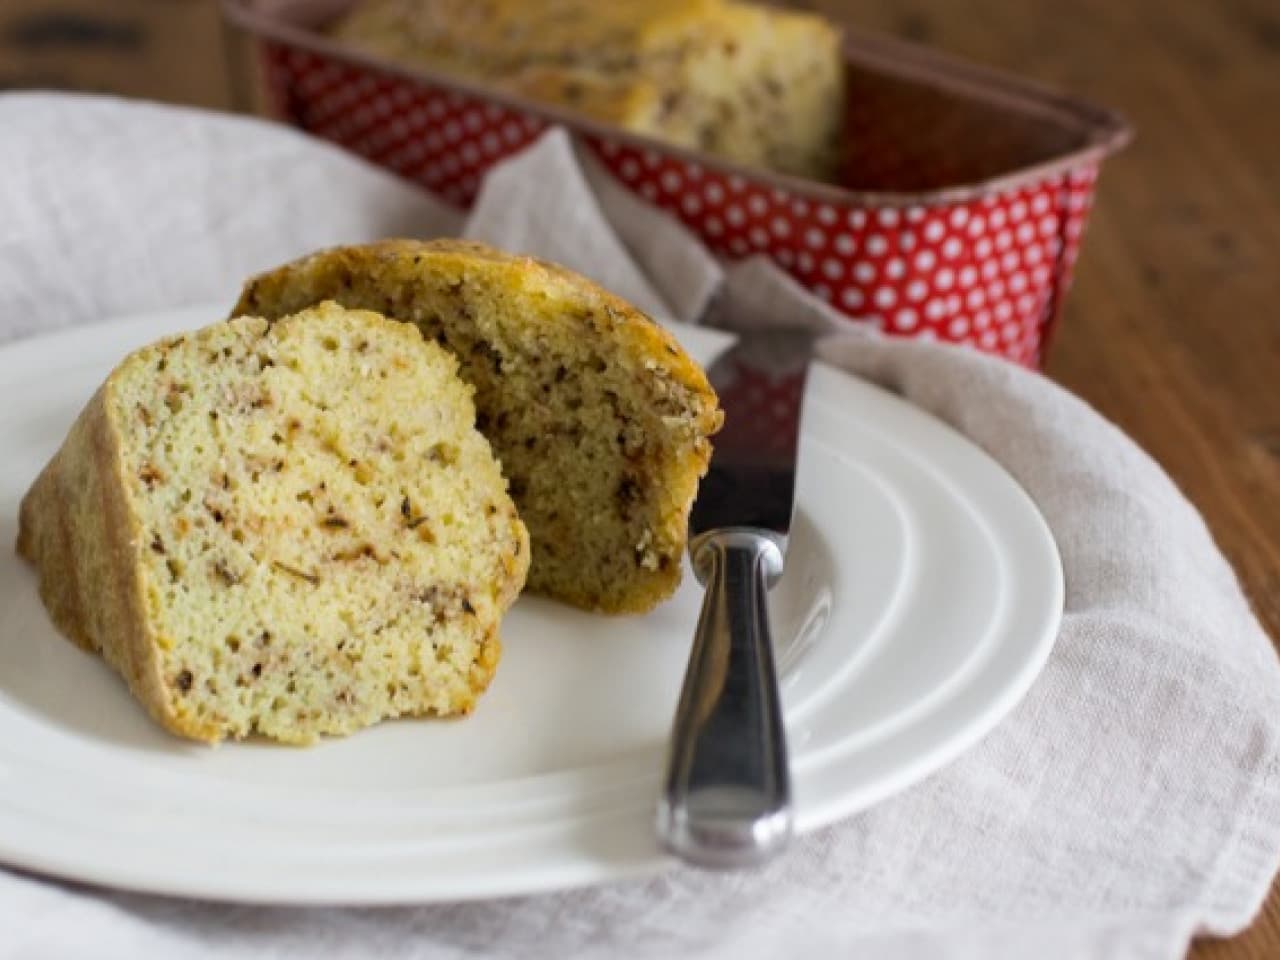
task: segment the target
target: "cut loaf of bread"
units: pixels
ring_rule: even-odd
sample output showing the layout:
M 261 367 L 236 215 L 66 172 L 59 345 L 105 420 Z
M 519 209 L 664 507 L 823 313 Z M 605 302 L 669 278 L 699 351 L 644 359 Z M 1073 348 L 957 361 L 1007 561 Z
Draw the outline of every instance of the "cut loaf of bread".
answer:
M 41 594 L 58 628 L 80 645 L 105 656 L 156 720 L 176 734 L 207 741 L 258 734 L 299 744 L 401 715 L 466 713 L 487 684 L 499 659 L 498 622 L 523 585 L 529 559 L 528 540 L 487 442 L 475 429 L 471 388 L 456 377 L 457 360 L 409 325 L 324 304 L 273 324 L 252 317 L 227 321 L 141 349 L 124 360 L 98 390 L 21 504 L 19 551 L 38 569 Z
M 710 153 L 744 164 L 817 179 L 833 179 L 845 111 L 844 70 L 839 29 L 818 15 L 759 4 L 712 0 L 536 0 L 363 0 L 332 28 L 337 38 L 390 60 L 485 84 L 495 89 L 574 110 L 579 114 L 690 149 Z
M 723 418 L 704 373 L 666 330 L 622 300 L 565 268 L 468 242 L 399 240 L 321 251 L 249 281 L 234 312 L 276 319 L 327 299 L 416 323 L 428 339 L 437 340 L 460 357 L 460 375 L 474 386 L 478 427 L 493 445 L 533 543 L 529 587 L 584 608 L 614 613 L 646 611 L 671 593 L 679 582 L 689 511 L 711 453 L 710 438 Z

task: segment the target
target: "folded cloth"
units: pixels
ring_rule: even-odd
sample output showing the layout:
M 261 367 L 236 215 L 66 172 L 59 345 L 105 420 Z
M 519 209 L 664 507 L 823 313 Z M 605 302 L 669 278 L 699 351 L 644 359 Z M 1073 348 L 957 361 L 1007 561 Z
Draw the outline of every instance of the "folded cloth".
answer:
M 1272 648 L 1198 514 L 1155 463 L 1086 404 L 1034 373 L 966 349 L 886 337 L 848 325 L 762 260 L 722 268 L 677 224 L 635 200 L 555 130 L 492 173 L 469 219 L 328 146 L 261 122 L 102 99 L 23 94 L 0 97 L 0 340 L 129 312 L 222 297 L 230 304 L 244 275 L 320 245 L 394 234 L 425 235 L 458 232 L 567 263 L 660 314 L 691 321 L 706 310 L 737 325 L 804 324 L 837 333 L 823 343 L 824 359 L 889 388 L 959 429 L 1000 461 L 1035 499 L 1057 538 L 1066 572 L 1066 611 L 1059 638 L 1043 674 L 1009 718 L 967 754 L 927 780 L 856 817 L 800 839 L 785 858 L 757 872 L 719 875 L 677 868 L 658 876 L 551 895 L 410 908 L 304 909 L 231 906 L 96 890 L 0 870 L 0 957 L 515 957 L 698 956 L 745 960 L 786 955 L 957 958 L 1179 957 L 1195 932 L 1234 933 L 1256 913 L 1280 861 L 1280 671 Z

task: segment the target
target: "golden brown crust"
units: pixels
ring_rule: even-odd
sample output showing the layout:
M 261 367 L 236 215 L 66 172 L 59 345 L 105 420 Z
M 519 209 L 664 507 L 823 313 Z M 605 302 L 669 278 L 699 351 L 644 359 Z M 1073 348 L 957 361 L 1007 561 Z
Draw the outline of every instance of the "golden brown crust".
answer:
M 258 733 L 284 742 L 306 744 L 327 733 L 347 733 L 389 715 L 468 713 L 493 676 L 500 657 L 499 620 L 521 589 L 530 558 L 528 534 L 516 514 L 487 443 L 474 433 L 470 389 L 456 379 L 456 361 L 408 325 L 330 308 L 270 327 L 264 320 L 236 320 L 139 350 L 124 360 L 95 393 L 21 503 L 16 551 L 36 568 L 42 598 L 56 627 L 77 645 L 101 655 L 125 680 L 131 692 L 160 725 L 178 735 L 208 742 Z M 220 460 L 222 480 L 195 453 L 224 456 L 201 425 L 218 423 L 251 445 L 245 417 L 283 443 L 271 430 L 300 409 L 284 409 L 284 392 L 255 394 L 238 414 L 218 385 L 236 382 L 219 374 L 241 333 L 255 346 L 238 358 L 249 358 L 251 383 L 296 367 L 260 338 L 263 333 L 284 338 L 322 358 L 337 355 L 339 368 L 373 393 L 359 394 L 343 407 L 363 417 L 387 394 L 447 418 L 436 437 L 465 435 L 457 446 L 444 442 L 437 471 L 451 468 L 479 498 L 467 508 L 492 537 L 493 551 L 465 585 L 434 567 L 404 562 L 391 583 L 379 563 L 366 566 L 401 606 L 383 609 L 384 622 L 372 632 L 318 623 L 309 594 L 282 593 L 281 605 L 264 608 L 263 582 L 278 563 L 246 546 L 258 574 L 228 564 L 226 553 L 205 572 L 200 559 L 250 538 L 280 506 L 256 481 L 239 488 L 232 474 L 251 463 Z M 437 505 L 410 484 L 385 491 L 387 525 L 414 544 L 438 542 L 424 522 Z M 331 471 L 320 475 L 332 504 L 357 505 L 368 478 L 355 468 L 344 482 Z M 393 641 L 379 641 L 378 656 L 362 657 L 365 644 L 404 616 L 419 618 Z M 180 410 L 182 443 L 150 443 Z M 319 553 L 348 572 L 364 560 L 335 555 L 332 545 Z M 261 633 L 246 634 L 227 612 L 246 611 Z M 210 504 L 200 482 L 213 484 L 230 498 Z M 383 473 L 396 456 L 373 438 L 361 456 L 375 449 L 388 453 Z M 384 672 L 398 669 L 399 691 L 388 691 Z M 209 527 L 186 510 L 219 514 Z M 365 660 L 380 667 L 364 674 L 349 671 Z M 427 439 L 419 441 L 414 456 L 427 460 Z M 186 606 L 175 616 L 174 583 Z M 378 392 L 388 369 L 400 377 Z M 406 523 L 411 500 L 421 515 Z M 251 690 L 265 690 L 257 702 L 245 699 Z M 250 500 L 230 499 L 233 486 Z M 228 532 L 233 515 L 245 524 Z M 422 476 L 419 468 L 409 468 L 406 479 Z M 243 594 L 257 583 L 256 600 Z M 291 528 L 287 515 L 277 531 Z M 350 394 L 334 393 L 335 405 Z M 374 530 L 378 517 L 363 518 Z
M 332 34 L 340 40 L 398 59 L 426 62 L 456 75 L 494 79 L 537 66 L 604 71 L 630 79 L 640 64 L 658 57 L 668 63 L 724 7 L 723 0 L 649 0 L 645 3 L 603 3 L 575 0 L 531 3 L 526 0 L 364 0 L 332 26 Z
M 789 173 L 825 179 L 834 174 L 836 143 L 843 116 L 843 69 L 837 28 L 817 15 L 731 0 L 657 0 L 605 3 L 574 0 L 362 0 L 332 26 L 332 34 L 341 41 L 388 60 L 465 79 L 691 149 Z
M 435 336 L 425 324 L 439 322 L 427 287 L 456 289 L 458 297 L 479 301 L 481 297 L 528 305 L 531 315 L 517 335 L 531 342 L 552 332 L 566 339 L 589 340 L 601 353 L 634 373 L 635 382 L 650 393 L 650 407 L 666 404 L 676 413 L 674 433 L 683 439 L 667 441 L 659 472 L 668 501 L 652 531 L 654 549 L 660 553 L 649 569 L 634 572 L 628 585 L 614 596 L 564 581 L 551 588 L 539 573 L 541 550 L 546 547 L 518 494 L 514 496 L 534 538 L 534 562 L 528 585 L 574 605 L 613 613 L 643 612 L 671 594 L 678 584 L 689 509 L 712 453 L 709 439 L 723 422 L 717 399 L 701 368 L 688 356 L 668 331 L 621 298 L 565 267 L 526 256 L 512 255 L 477 242 L 449 239 L 426 241 L 396 239 L 360 246 L 339 247 L 318 252 L 249 280 L 231 316 L 250 314 L 274 319 L 331 298 L 346 307 L 378 310 L 387 315 L 424 324 L 424 334 Z M 485 337 L 481 312 L 474 301 L 463 310 L 478 336 Z M 519 451 L 503 450 L 498 436 L 489 436 L 506 468 Z M 477 383 L 477 406 L 483 408 L 483 392 Z
M 417 271 L 448 270 L 462 274 L 469 265 L 479 262 L 495 266 L 505 275 L 493 280 L 523 286 L 557 286 L 587 307 L 596 306 L 614 321 L 610 332 L 624 349 L 639 352 L 669 372 L 673 379 L 708 401 L 708 416 L 701 425 L 709 436 L 720 424 L 716 398 L 702 368 L 688 356 L 670 332 L 623 299 L 569 268 L 543 259 L 506 253 L 481 242 L 444 237 L 426 241 L 396 238 L 363 245 L 327 248 L 248 280 L 230 316 L 258 315 L 269 302 L 273 307 L 283 300 L 293 300 L 284 292 L 306 274 L 317 286 L 332 288 L 336 302 L 343 303 L 344 277 L 378 271 L 408 283 Z
M 219 735 L 213 725 L 179 713 L 166 686 L 148 620 L 138 565 L 138 532 L 125 503 L 119 438 L 106 409 L 112 382 L 109 378 L 81 413 L 60 450 L 42 472 L 21 502 L 17 551 L 38 570 L 40 595 L 56 627 L 83 649 L 99 653 L 122 675 L 134 696 L 160 725 L 175 733 L 198 740 L 215 741 Z

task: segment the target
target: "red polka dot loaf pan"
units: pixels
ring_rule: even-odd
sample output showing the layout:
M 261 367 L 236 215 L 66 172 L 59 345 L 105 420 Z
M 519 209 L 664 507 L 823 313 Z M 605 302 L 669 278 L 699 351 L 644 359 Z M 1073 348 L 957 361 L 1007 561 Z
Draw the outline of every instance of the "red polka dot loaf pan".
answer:
M 627 187 L 681 220 L 715 252 L 730 260 L 763 254 L 845 315 L 893 334 L 960 342 L 1032 367 L 1041 365 L 1070 282 L 1101 161 L 1127 141 L 1130 132 L 1116 113 L 907 43 L 846 31 L 844 43 L 848 97 L 839 184 L 822 183 L 733 164 L 582 118 L 566 110 L 490 91 L 438 74 L 391 64 L 337 43 L 322 30 L 349 5 L 336 0 L 222 0 L 229 19 L 258 40 L 271 104 L 281 118 L 313 134 L 334 141 L 465 208 L 474 199 L 487 168 L 532 143 L 548 125 L 563 124 Z

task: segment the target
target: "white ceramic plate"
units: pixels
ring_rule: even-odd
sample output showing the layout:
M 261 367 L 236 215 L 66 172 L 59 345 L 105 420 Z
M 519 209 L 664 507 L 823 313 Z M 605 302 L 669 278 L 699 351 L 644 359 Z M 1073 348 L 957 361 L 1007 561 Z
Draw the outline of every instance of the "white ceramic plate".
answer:
M 34 575 L 13 553 L 19 500 L 98 383 L 127 351 L 160 335 L 216 320 L 221 310 L 204 306 L 103 325 L 0 348 L 0 860 L 32 870 L 132 889 L 241 901 L 379 903 L 471 898 L 549 890 L 660 868 L 668 861 L 655 845 L 651 824 L 663 753 L 701 597 L 691 575 L 674 598 L 647 617 L 601 618 L 532 597 L 520 600 L 504 624 L 504 661 L 475 715 L 463 721 L 402 720 L 305 750 L 248 742 L 212 749 L 180 741 L 152 725 L 108 667 L 57 636 L 37 598 Z M 800 832 L 808 831 L 865 808 L 943 765 L 992 728 L 1027 690 L 1049 653 L 1062 612 L 1063 580 L 1054 541 L 1030 499 L 993 461 L 948 428 L 881 390 L 819 365 L 810 380 L 798 487 L 799 514 L 785 577 L 773 595 Z M 676 331 L 695 356 L 708 361 L 724 337 L 689 328 Z

